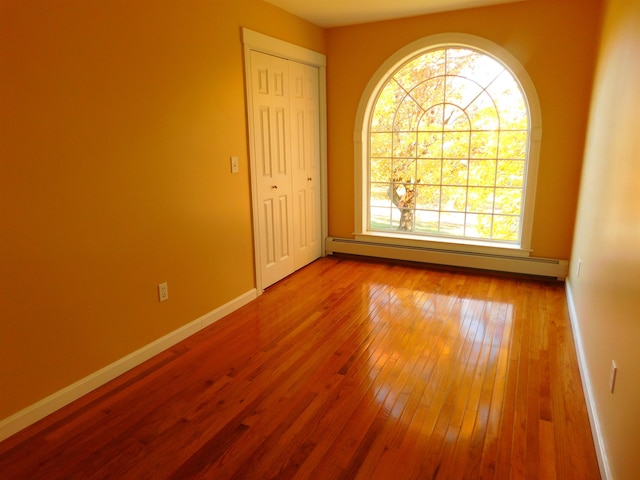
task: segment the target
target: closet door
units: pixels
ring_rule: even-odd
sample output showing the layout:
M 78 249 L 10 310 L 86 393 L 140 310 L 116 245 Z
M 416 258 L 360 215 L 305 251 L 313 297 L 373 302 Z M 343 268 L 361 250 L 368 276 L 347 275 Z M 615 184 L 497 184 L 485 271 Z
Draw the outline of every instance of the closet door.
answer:
M 254 172 L 256 176 L 257 204 L 258 232 L 254 232 L 258 237 L 261 276 L 263 289 L 276 282 L 294 271 L 292 183 L 290 133 L 290 105 L 288 60 L 252 51 L 251 56 L 251 68 L 252 112 L 254 152 Z
M 319 68 L 290 61 L 289 64 L 291 119 L 291 148 L 292 156 L 294 260 L 296 270 L 321 257 L 321 207 L 320 174 L 319 115 Z

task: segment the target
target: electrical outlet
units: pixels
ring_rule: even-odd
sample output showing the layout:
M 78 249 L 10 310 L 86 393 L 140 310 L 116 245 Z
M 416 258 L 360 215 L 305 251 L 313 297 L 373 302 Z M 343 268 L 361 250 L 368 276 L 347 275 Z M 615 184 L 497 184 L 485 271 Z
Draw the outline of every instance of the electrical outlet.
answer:
M 612 360 L 611 365 L 609 381 L 610 393 L 614 393 L 615 384 L 616 380 L 617 372 L 617 366 L 614 360 L 613 362 Z
M 158 293 L 159 301 L 166 301 L 168 298 L 168 284 L 165 282 L 158 285 Z

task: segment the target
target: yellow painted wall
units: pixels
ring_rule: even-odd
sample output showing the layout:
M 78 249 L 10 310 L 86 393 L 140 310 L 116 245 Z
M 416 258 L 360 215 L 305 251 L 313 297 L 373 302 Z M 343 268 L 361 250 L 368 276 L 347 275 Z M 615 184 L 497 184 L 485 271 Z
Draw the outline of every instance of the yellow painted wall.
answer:
M 587 371 L 593 390 L 593 399 L 606 455 L 609 461 L 612 479 L 640 479 L 640 194 L 640 0 L 610 0 L 606 13 L 593 94 L 571 268 L 570 285 L 587 365 Z M 609 374 L 612 360 L 617 363 L 618 372 L 614 393 L 609 391 Z M 577 273 L 578 260 L 582 260 L 579 277 Z
M 504 47 L 520 61 L 534 82 L 541 103 L 543 134 L 536 205 L 532 239 L 533 256 L 569 259 L 570 253 L 585 133 L 601 10 L 600 0 L 528 0 L 519 3 L 444 13 L 391 21 L 330 29 L 327 33 L 327 52 L 329 212 L 329 236 L 352 238 L 354 230 L 354 168 L 353 135 L 357 108 L 363 91 L 372 75 L 387 58 L 406 45 L 422 37 L 442 32 L 460 32 L 484 37 Z
M 0 420 L 234 299 L 254 287 L 253 258 L 241 33 L 242 26 L 324 53 L 324 31 L 259 0 L 18 0 L 0 0 Z M 156 284 L 167 281 L 170 300 L 160 304 L 157 299 Z M 230 174 L 229 156 L 239 155 L 241 174 Z

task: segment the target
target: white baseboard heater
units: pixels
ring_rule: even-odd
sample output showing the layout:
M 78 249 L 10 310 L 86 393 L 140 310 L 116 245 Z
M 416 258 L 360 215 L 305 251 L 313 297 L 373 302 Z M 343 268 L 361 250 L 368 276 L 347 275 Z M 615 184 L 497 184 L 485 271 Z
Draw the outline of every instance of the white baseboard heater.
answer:
M 559 280 L 564 280 L 568 273 L 568 261 L 564 260 L 530 257 L 516 257 L 487 253 L 464 252 L 415 246 L 394 245 L 363 241 L 363 240 L 328 237 L 326 243 L 326 250 L 327 254 L 339 253 L 434 264 L 497 271 L 549 277 L 554 277 Z

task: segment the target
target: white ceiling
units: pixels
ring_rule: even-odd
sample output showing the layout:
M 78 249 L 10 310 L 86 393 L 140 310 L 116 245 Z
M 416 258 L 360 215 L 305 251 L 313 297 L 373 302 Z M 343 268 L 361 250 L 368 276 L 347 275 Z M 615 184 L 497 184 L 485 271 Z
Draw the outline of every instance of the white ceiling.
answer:
M 333 27 L 421 15 L 430 13 L 514 2 L 523 0 L 264 0 L 291 13 L 322 27 Z

